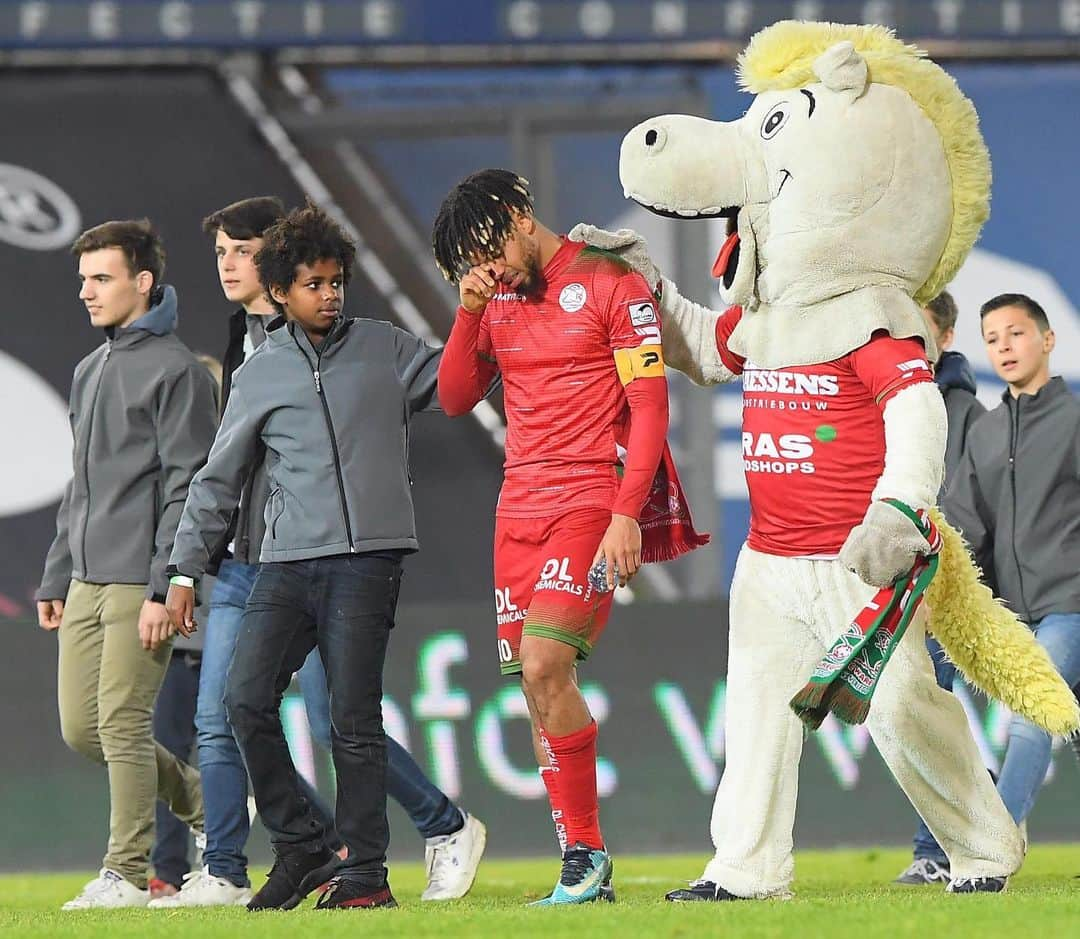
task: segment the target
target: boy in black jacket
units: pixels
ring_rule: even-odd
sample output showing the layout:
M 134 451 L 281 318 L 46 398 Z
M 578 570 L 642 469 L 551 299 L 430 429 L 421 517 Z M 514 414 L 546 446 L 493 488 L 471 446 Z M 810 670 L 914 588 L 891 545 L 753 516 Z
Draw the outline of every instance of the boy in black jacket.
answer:
M 990 585 L 1028 625 L 1066 681 L 1074 687 L 1080 680 L 1080 405 L 1061 377 L 1050 377 L 1049 357 L 1056 341 L 1043 308 L 1026 294 L 1003 294 L 988 301 L 981 307 L 982 333 L 992 366 L 1008 387 L 999 406 L 977 421 L 968 436 L 965 452 L 941 506 L 946 516 L 962 531 Z M 1021 823 L 1030 813 L 1051 760 L 1051 737 L 1025 719 L 1014 716 L 997 787 L 1014 820 Z
M 958 313 L 956 302 L 948 291 L 943 291 L 923 309 L 924 316 L 934 335 L 940 355 L 935 367 L 935 380 L 945 401 L 948 420 L 948 431 L 945 454 L 945 473 L 939 503 L 961 461 L 969 431 L 977 419 L 987 412 L 975 396 L 976 388 L 974 372 L 967 358 L 961 352 L 951 350 Z M 916 885 L 936 883 L 947 884 L 950 878 L 950 866 L 947 856 L 921 819 L 913 843 L 913 862 L 895 881 L 899 884 Z M 938 685 L 951 692 L 957 671 L 935 638 L 929 635 L 926 639 L 927 648 L 932 658 Z

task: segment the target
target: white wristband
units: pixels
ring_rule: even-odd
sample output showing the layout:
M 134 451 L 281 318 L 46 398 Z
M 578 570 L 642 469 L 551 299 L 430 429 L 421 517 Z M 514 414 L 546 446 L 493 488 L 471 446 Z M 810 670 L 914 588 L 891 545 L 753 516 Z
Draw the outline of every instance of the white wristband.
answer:
M 182 587 L 193 588 L 195 584 L 194 578 L 180 574 L 170 576 L 170 584 Z

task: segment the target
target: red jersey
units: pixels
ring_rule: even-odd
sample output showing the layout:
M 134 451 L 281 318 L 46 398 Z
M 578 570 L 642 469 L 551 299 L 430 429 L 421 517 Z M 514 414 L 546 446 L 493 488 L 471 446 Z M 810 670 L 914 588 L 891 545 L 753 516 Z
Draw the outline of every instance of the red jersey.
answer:
M 885 455 L 884 406 L 897 392 L 918 383 L 932 381 L 932 373 L 922 344 L 917 338 L 895 339 L 885 333 L 876 333 L 865 345 L 838 359 L 825 363 L 771 370 L 758 367 L 731 352 L 726 344 L 743 311 L 735 306 L 721 315 L 716 328 L 718 349 L 724 365 L 743 378 L 743 457 L 751 511 L 748 546 L 766 554 L 799 557 L 836 557 L 851 530 L 862 521 L 883 468 Z
M 502 374 L 507 425 L 503 486 L 496 514 L 507 517 L 541 517 L 585 507 L 600 507 L 637 518 L 653 481 L 664 446 L 667 428 L 667 386 L 664 378 L 659 319 L 651 290 L 644 279 L 610 255 L 566 239 L 544 268 L 540 284 L 528 295 L 505 290 L 492 298 L 481 316 L 460 309 L 440 365 L 439 395 L 443 408 L 451 415 L 471 410 L 498 371 Z M 617 444 L 633 411 L 625 467 L 620 481 Z

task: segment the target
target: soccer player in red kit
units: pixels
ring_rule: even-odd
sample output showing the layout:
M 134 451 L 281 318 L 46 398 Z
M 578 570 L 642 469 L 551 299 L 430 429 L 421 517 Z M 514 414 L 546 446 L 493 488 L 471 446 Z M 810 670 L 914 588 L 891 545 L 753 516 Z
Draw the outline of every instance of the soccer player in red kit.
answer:
M 554 891 L 538 905 L 612 900 L 611 861 L 599 828 L 596 776 L 597 726 L 576 683 L 575 663 L 588 657 L 608 619 L 614 584 L 625 585 L 643 562 L 640 517 L 665 450 L 669 406 L 658 321 L 652 290 L 643 278 L 613 256 L 555 234 L 535 219 L 528 182 L 510 171 L 490 169 L 468 176 L 445 199 L 432 229 L 435 258 L 446 279 L 458 284 L 461 304 L 439 368 L 439 399 L 447 415 L 467 414 L 481 398 L 498 371 L 503 379 L 507 427 L 504 481 L 496 511 L 495 576 L 499 661 L 504 675 L 520 675 L 533 726 L 533 743 L 563 851 L 562 873 Z M 599 590 L 590 583 L 589 569 L 603 557 L 607 581 Z M 621 475 L 618 443 L 626 443 Z

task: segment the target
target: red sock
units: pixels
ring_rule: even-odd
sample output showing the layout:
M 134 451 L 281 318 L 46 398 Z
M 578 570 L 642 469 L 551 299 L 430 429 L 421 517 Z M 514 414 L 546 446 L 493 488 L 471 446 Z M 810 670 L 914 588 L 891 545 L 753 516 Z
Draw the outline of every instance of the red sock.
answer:
M 559 800 L 558 782 L 559 770 L 550 766 L 540 766 L 539 772 L 547 790 L 555 832 L 561 853 L 565 851 L 567 845 L 566 838 L 566 830 L 564 822 L 564 813 Z
M 548 753 L 550 766 L 555 771 L 544 775 L 557 777 L 558 804 L 562 811 L 567 846 L 582 843 L 593 849 L 601 849 L 604 845 L 598 822 L 598 801 L 596 775 L 597 725 L 592 720 L 584 729 L 562 737 L 554 737 L 541 730 L 541 741 Z

